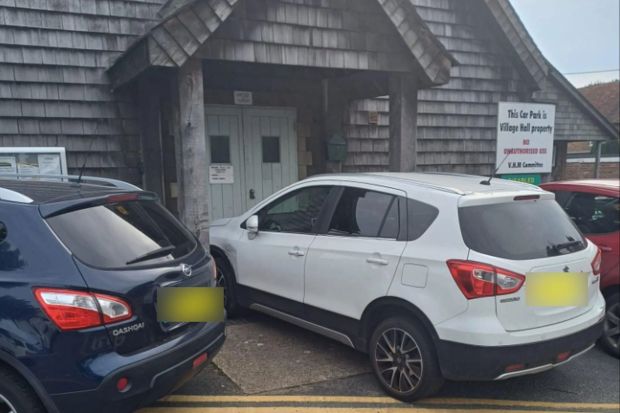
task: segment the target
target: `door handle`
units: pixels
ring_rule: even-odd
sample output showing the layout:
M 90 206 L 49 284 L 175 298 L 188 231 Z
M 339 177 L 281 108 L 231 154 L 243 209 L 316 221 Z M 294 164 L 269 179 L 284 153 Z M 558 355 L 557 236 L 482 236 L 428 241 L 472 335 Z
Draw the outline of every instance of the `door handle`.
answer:
M 613 249 L 611 247 L 604 245 L 599 245 L 600 250 L 603 252 L 612 252 Z
M 385 266 L 389 264 L 387 260 L 379 258 L 368 258 L 367 257 L 366 262 L 370 264 L 375 264 Z
M 294 249 L 289 251 L 288 254 L 291 256 L 297 257 L 301 257 L 305 256 L 305 253 L 298 248 L 296 248 Z
M 255 198 L 255 191 L 254 189 L 250 189 L 249 192 L 249 199 L 254 200 Z

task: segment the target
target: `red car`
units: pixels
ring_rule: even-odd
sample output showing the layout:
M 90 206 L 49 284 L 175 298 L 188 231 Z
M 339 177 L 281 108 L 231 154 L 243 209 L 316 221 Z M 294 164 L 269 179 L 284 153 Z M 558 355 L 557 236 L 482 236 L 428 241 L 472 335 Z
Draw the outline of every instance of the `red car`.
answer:
M 553 182 L 540 185 L 544 189 L 555 193 L 557 201 L 572 219 L 586 237 L 596 244 L 602 252 L 601 277 L 601 288 L 607 302 L 607 315 L 604 334 L 600 341 L 604 348 L 617 357 L 620 355 L 619 339 L 620 335 L 620 244 L 620 180 L 584 180 L 580 181 Z

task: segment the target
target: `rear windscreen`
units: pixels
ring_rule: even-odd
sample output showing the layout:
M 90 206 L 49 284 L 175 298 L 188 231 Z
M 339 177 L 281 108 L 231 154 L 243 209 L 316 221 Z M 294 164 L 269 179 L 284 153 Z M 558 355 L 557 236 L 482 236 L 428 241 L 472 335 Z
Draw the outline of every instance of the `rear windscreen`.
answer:
M 465 207 L 459 208 L 459 216 L 462 234 L 466 245 L 473 250 L 484 254 L 507 259 L 518 260 L 537 259 L 552 256 L 562 255 L 582 250 L 586 247 L 586 241 L 560 206 L 553 200 L 541 200 L 537 201 L 518 201 L 506 203 Z
M 175 218 L 158 204 L 151 201 L 126 201 L 77 210 L 47 219 L 47 221 L 56 234 L 78 259 L 88 265 L 100 268 L 119 268 L 136 265 L 154 265 L 171 261 L 182 257 L 193 251 L 196 246 L 196 242 L 192 234 L 178 224 Z

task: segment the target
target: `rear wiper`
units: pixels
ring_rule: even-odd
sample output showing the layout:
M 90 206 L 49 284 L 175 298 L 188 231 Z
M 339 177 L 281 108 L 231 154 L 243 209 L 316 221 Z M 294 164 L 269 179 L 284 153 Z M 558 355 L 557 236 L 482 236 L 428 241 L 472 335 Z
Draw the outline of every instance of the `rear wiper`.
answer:
M 168 255 L 171 252 L 177 247 L 170 245 L 152 251 L 145 254 L 136 258 L 126 262 L 126 265 L 131 265 L 133 264 Z
M 573 240 L 575 241 L 570 241 L 565 243 L 555 244 L 548 246 L 547 247 L 548 252 L 555 252 L 559 254 L 561 250 L 569 250 L 573 247 L 582 246 L 583 242 L 579 240 Z

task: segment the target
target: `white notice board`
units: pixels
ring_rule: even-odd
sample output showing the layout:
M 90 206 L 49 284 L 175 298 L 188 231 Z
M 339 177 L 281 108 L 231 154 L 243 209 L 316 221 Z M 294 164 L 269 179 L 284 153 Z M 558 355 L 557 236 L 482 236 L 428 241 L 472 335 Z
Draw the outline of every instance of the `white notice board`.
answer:
M 499 102 L 498 109 L 498 119 L 496 165 L 499 174 L 548 173 L 552 172 L 554 135 L 555 129 L 555 105 L 533 103 Z
M 66 159 L 66 152 L 65 148 L 53 147 L 0 147 L 0 175 L 68 175 L 68 171 Z

